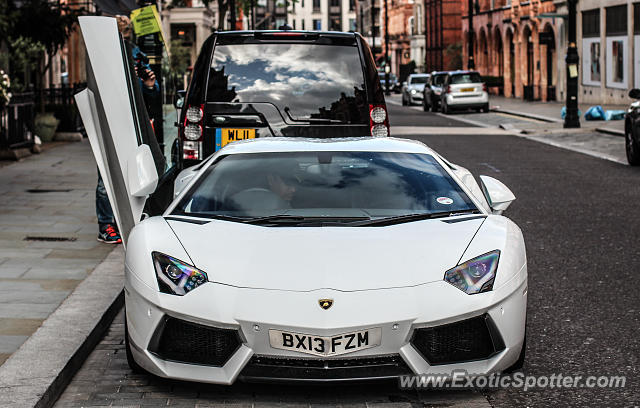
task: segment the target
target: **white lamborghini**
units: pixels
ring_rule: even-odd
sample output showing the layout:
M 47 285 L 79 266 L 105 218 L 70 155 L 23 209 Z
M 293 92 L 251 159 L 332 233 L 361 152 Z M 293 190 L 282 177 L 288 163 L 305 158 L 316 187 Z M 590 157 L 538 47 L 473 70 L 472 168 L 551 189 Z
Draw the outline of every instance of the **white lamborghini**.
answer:
M 480 175 L 480 186 L 466 169 L 451 163 L 420 142 L 387 138 L 321 139 L 263 138 L 229 144 L 198 166 L 184 170 L 167 186 L 143 112 L 135 106 L 140 96 L 131 70 L 122 63 L 127 54 L 111 18 L 80 18 L 89 57 L 89 88 L 76 96 L 77 101 L 126 246 L 125 281 L 127 359 L 132 368 L 168 378 L 225 384 L 240 380 L 319 381 L 392 378 L 407 374 L 450 373 L 461 368 L 474 375 L 519 368 L 524 360 L 527 293 L 527 269 L 525 247 L 520 228 L 501 214 L 516 197 L 500 181 Z M 171 196 L 164 205 L 161 196 L 169 189 Z

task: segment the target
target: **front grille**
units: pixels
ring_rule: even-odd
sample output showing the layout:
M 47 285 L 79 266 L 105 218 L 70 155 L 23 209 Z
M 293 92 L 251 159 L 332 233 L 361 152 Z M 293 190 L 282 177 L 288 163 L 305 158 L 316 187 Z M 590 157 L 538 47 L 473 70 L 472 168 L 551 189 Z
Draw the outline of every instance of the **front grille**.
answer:
M 256 355 L 252 358 L 240 375 L 244 380 L 273 380 L 296 381 L 317 381 L 375 379 L 395 378 L 401 375 L 411 374 L 411 371 L 399 355 L 344 359 L 298 359 L 260 356 Z
M 158 326 L 149 346 L 149 351 L 166 360 L 196 364 L 215 366 L 223 366 L 240 346 L 241 342 L 237 330 L 216 328 L 185 321 L 167 316 Z
M 415 330 L 411 340 L 412 344 L 431 365 L 438 365 L 486 359 L 505 349 L 504 343 L 490 317 L 485 315 L 449 324 L 428 328 L 420 328 Z

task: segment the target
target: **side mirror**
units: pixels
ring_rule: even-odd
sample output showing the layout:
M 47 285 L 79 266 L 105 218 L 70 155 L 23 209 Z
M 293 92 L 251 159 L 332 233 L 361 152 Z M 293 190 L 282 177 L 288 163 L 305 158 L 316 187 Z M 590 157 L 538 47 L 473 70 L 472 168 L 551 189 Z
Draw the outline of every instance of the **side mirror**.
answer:
M 197 171 L 193 169 L 196 166 L 192 166 L 192 167 L 185 169 L 179 173 L 174 182 L 174 190 L 173 199 L 177 198 L 184 189 L 190 182 L 197 173 Z
M 629 91 L 629 97 L 633 99 L 640 99 L 640 89 L 634 88 Z
M 186 95 L 186 91 L 184 90 L 178 90 L 175 97 L 174 105 L 176 109 L 181 109 L 184 105 L 184 100 Z
M 158 181 L 158 176 L 154 160 L 149 145 L 143 144 L 137 147 L 135 155 L 131 159 L 127 166 L 127 178 L 130 194 L 136 197 L 146 197 L 155 191 Z
M 502 214 L 516 198 L 510 189 L 497 179 L 487 176 L 483 175 L 479 176 L 483 193 L 491 208 L 493 213 L 498 215 Z

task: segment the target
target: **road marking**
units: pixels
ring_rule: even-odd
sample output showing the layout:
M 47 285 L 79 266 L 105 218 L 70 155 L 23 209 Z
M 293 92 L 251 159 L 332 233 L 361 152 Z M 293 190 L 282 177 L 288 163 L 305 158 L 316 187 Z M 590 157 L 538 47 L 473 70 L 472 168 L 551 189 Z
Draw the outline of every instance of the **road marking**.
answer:
M 501 170 L 492 165 L 488 163 L 479 163 L 479 164 L 484 166 L 487 167 L 493 171 L 497 173 L 501 173 Z

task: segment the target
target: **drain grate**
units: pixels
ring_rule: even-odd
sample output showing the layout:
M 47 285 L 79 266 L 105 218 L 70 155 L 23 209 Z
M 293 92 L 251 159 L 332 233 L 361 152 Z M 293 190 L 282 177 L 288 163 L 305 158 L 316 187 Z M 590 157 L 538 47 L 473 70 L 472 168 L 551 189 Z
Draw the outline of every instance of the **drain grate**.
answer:
M 35 241 L 56 242 L 62 242 L 66 241 L 73 242 L 77 240 L 77 238 L 75 237 L 57 237 L 37 236 L 28 236 L 23 239 L 26 241 Z
M 65 193 L 70 192 L 73 190 L 71 189 L 29 189 L 25 192 L 32 193 Z

